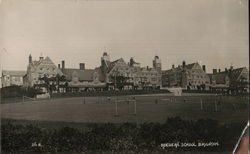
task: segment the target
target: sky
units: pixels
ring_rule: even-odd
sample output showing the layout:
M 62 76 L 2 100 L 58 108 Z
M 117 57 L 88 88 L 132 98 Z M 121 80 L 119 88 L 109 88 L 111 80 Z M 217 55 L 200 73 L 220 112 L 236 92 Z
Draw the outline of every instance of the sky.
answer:
M 207 71 L 211 72 L 213 68 L 219 68 L 223 69 L 232 65 L 235 67 L 249 66 L 248 7 L 248 0 L 120 0 L 116 1 L 112 0 L 1 0 L 0 9 L 0 61 L 2 69 L 15 70 L 26 70 L 28 63 L 28 57 L 30 53 L 34 59 L 39 59 L 39 55 L 49 56 L 56 65 L 65 59 L 66 68 L 78 68 L 80 63 L 85 63 L 86 68 L 94 68 L 100 66 L 100 59 L 104 51 L 108 52 L 112 61 L 122 57 L 127 63 L 131 56 L 143 66 L 152 66 L 152 61 L 155 55 L 159 56 L 162 62 L 162 69 L 170 69 L 172 64 L 179 65 L 184 59 L 186 63 L 199 62 L 207 67 Z

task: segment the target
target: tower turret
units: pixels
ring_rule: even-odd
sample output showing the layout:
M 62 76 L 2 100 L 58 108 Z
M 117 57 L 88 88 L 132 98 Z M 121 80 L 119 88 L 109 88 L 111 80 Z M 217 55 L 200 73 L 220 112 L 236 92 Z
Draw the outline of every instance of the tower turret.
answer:
M 108 73 L 107 72 L 110 62 L 110 58 L 108 54 L 106 53 L 108 52 L 104 52 L 102 57 L 101 58 L 101 68 L 104 73 Z
M 161 72 L 161 61 L 159 57 L 159 56 L 156 55 L 154 58 L 153 63 L 153 68 L 154 68 L 159 72 Z

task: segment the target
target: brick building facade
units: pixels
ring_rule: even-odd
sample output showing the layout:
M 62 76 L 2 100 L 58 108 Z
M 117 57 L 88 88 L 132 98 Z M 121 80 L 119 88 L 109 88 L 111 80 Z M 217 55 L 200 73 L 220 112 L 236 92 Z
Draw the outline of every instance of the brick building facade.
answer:
M 31 55 L 29 55 L 29 59 L 27 68 L 27 72 L 25 76 L 24 77 L 24 86 L 27 87 L 32 87 L 38 85 L 44 84 L 44 81 L 40 79 L 44 77 L 50 78 L 58 76 L 58 75 L 61 76 L 64 74 L 61 71 L 53 62 L 49 57 L 44 58 L 43 56 L 39 57 L 39 60 L 33 60 Z
M 206 89 L 208 88 L 210 83 L 210 79 L 208 75 L 206 74 L 206 70 L 205 65 L 201 66 L 200 65 L 198 62 L 189 64 L 186 65 L 185 61 L 183 61 L 183 64 L 178 66 L 179 67 L 174 67 L 174 65 L 171 66 L 173 67 L 169 70 L 162 71 L 162 83 L 163 87 L 181 87 L 185 89 Z
M 18 86 L 23 86 L 24 82 L 23 81 L 23 77 L 26 73 L 26 71 L 20 71 L 8 70 L 4 70 L 2 71 L 1 84 L 2 84 L 1 87 L 6 87 L 15 85 Z

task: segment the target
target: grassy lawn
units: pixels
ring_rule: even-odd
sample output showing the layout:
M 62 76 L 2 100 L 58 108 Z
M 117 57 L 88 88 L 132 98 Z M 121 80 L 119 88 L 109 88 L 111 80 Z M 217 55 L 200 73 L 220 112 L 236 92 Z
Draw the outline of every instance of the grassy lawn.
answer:
M 164 123 L 167 117 L 174 117 L 178 116 L 187 120 L 194 120 L 208 118 L 217 120 L 222 123 L 247 121 L 248 109 L 248 99 L 237 97 L 224 96 L 221 101 L 220 105 L 215 106 L 215 98 L 213 95 L 185 94 L 179 97 L 177 96 L 174 97 L 169 94 L 157 94 L 155 95 L 125 96 L 111 97 L 110 100 L 106 97 L 86 97 L 84 102 L 84 98 L 80 97 L 44 100 L 31 101 L 22 103 L 15 103 L 1 104 L 1 119 L 8 119 L 25 120 L 36 121 L 52 121 L 63 124 L 64 122 L 75 123 L 107 123 L 105 122 L 116 123 L 130 122 L 134 123 L 155 122 Z M 133 102 L 127 103 L 127 99 L 132 99 L 135 97 L 136 101 L 136 116 L 134 115 L 135 111 L 135 105 Z M 120 100 L 117 104 L 118 114 L 120 116 L 115 116 L 115 100 Z M 203 110 L 201 110 L 201 99 L 202 101 Z M 215 111 L 217 107 L 217 112 Z

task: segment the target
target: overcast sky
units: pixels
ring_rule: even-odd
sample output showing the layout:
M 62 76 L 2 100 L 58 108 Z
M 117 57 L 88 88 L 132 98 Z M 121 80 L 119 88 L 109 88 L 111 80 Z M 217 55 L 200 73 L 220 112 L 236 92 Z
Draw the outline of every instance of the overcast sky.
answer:
M 80 62 L 84 62 L 87 68 L 93 68 L 100 65 L 100 58 L 105 48 L 112 60 L 122 57 L 128 62 L 130 57 L 132 57 L 143 66 L 152 66 L 152 59 L 156 54 L 161 58 L 163 69 L 170 69 L 172 64 L 179 65 L 184 60 L 189 63 L 198 61 L 207 65 L 207 69 L 210 73 L 213 68 L 223 68 L 228 67 L 232 64 L 235 67 L 248 66 L 249 61 L 248 44 L 248 0 L 134 0 L 96 0 L 92 1 L 78 0 L 2 0 L 0 8 L 0 31 L 1 63 L 3 69 L 22 70 L 26 70 L 28 62 L 28 55 L 31 53 L 34 59 L 38 59 L 41 53 L 45 56 L 49 56 L 57 65 L 62 60 L 66 60 L 66 67 L 77 68 Z

